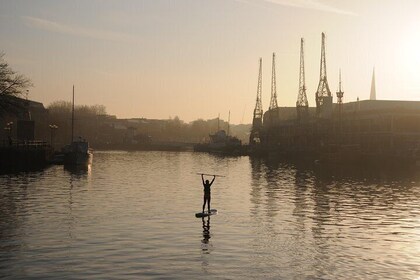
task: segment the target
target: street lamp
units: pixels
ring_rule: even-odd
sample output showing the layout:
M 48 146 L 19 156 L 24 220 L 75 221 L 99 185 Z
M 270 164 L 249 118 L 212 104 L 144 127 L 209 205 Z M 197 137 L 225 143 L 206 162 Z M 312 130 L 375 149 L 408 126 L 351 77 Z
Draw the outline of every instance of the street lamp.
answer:
M 9 122 L 8 124 L 7 122 L 7 125 L 9 129 L 9 135 L 11 138 L 12 132 L 13 122 Z
M 50 144 L 53 149 L 53 131 L 57 129 L 58 127 L 57 125 L 51 124 L 49 125 L 50 131 Z
M 13 122 L 8 122 L 6 125 L 6 127 L 4 127 L 4 130 L 8 131 L 9 146 L 10 145 L 12 145 L 12 137 L 11 139 L 12 132 Z

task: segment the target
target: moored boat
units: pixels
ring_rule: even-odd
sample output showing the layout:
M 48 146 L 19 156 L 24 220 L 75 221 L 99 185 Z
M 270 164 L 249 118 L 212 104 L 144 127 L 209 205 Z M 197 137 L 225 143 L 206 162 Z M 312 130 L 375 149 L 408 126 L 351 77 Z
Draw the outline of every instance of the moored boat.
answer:
M 74 141 L 69 145 L 65 146 L 63 150 L 64 154 L 64 164 L 67 165 L 79 165 L 90 164 L 92 160 L 92 156 L 93 156 L 92 150 L 89 146 L 89 143 L 85 140 L 80 138 L 76 141 Z
M 89 142 L 81 137 L 76 140 L 74 140 L 74 96 L 74 85 L 73 87 L 73 91 L 72 112 L 72 140 L 71 144 L 67 145 L 63 148 L 64 160 L 64 165 L 87 165 L 91 163 L 92 159 L 92 150 L 89 146 Z
M 245 146 L 243 146 L 241 141 L 237 138 L 232 136 L 227 135 L 227 134 L 224 130 L 220 130 L 214 134 L 209 135 L 209 140 L 208 142 L 196 144 L 194 147 L 194 151 L 199 152 L 203 152 L 216 153 L 224 155 L 246 155 L 246 150 Z

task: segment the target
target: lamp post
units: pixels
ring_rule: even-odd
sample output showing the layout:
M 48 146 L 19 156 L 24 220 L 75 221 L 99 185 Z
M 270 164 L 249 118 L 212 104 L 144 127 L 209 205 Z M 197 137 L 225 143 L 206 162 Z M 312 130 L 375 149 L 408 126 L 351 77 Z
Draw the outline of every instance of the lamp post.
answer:
M 57 125 L 51 124 L 49 125 L 50 131 L 50 144 L 53 149 L 53 136 L 54 132 L 58 127 Z
M 7 125 L 9 129 L 9 135 L 11 138 L 12 134 L 13 122 L 9 122 L 8 124 L 7 122 Z
M 6 125 L 6 127 L 4 127 L 4 130 L 8 131 L 8 135 L 9 134 L 8 136 L 9 143 L 10 147 L 12 144 L 12 140 L 11 135 L 12 137 L 12 132 L 13 122 L 8 122 Z

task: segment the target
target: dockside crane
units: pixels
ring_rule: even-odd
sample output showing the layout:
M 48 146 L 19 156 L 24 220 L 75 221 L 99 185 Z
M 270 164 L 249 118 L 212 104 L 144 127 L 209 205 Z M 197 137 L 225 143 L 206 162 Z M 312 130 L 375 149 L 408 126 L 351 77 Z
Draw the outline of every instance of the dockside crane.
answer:
M 275 61 L 275 53 L 273 53 L 272 60 L 272 71 L 271 90 L 271 98 L 270 103 L 269 110 L 272 110 L 278 108 L 277 98 L 276 85 L 276 80 Z
M 305 39 L 301 38 L 300 57 L 300 64 L 299 83 L 299 87 L 298 98 L 296 103 L 297 113 L 298 120 L 301 121 L 306 120 L 308 117 L 309 112 L 308 111 L 308 103 L 306 91 L 305 77 L 304 58 L 304 40 Z
M 262 105 L 262 58 L 260 58 L 259 61 L 259 72 L 257 88 L 257 93 L 255 109 L 254 110 L 252 126 L 250 135 L 249 144 L 251 145 L 255 145 L 260 143 L 261 142 L 260 135 L 261 135 L 262 123 L 263 112 Z
M 325 35 L 326 34 L 322 33 L 321 57 L 320 66 L 320 76 L 318 88 L 316 94 L 316 111 L 318 116 L 319 116 L 321 112 L 321 108 L 324 103 L 325 99 L 330 99 L 332 104 L 332 98 L 330 90 L 328 85 L 326 69 L 325 43 Z

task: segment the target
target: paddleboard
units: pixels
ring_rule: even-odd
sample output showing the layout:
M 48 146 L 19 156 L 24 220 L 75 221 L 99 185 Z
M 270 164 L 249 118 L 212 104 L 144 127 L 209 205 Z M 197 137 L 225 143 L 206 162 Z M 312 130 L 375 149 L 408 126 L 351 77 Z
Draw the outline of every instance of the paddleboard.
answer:
M 197 218 L 206 217 L 211 215 L 215 215 L 219 212 L 215 209 L 211 209 L 210 212 L 206 211 L 197 213 L 195 215 Z

